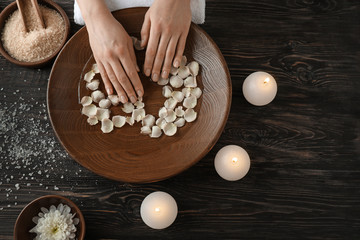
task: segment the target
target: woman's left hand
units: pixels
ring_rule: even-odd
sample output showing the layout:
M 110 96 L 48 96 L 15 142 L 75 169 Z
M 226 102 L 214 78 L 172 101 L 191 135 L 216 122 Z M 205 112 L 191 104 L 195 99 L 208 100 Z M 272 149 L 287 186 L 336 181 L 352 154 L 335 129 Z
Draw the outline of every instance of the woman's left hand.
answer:
M 144 72 L 146 76 L 150 76 L 154 82 L 158 81 L 161 73 L 161 78 L 167 78 L 169 74 L 172 65 L 179 67 L 184 50 L 189 29 L 191 22 L 191 17 L 190 0 L 155 0 L 152 5 L 146 13 L 143 25 L 141 31 L 142 47 L 147 46 L 144 67 Z

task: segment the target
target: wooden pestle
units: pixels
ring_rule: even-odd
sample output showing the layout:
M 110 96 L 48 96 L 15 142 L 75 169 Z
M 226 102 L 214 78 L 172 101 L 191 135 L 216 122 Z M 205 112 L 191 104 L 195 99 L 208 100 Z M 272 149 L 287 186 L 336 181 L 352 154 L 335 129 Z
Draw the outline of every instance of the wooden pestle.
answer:
M 40 10 L 37 0 L 16 0 L 17 5 L 20 12 L 23 24 L 26 32 L 30 31 L 29 30 L 28 25 L 27 26 L 28 21 L 27 17 L 25 13 L 28 8 L 30 10 L 30 14 L 36 16 L 36 17 L 42 28 L 46 28 L 41 11 Z

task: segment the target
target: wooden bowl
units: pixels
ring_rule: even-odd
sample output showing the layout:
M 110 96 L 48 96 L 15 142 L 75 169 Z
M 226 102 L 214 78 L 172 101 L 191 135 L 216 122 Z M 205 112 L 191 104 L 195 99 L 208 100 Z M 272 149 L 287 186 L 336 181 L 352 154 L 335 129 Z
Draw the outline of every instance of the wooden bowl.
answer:
M 11 56 L 8 53 L 4 48 L 0 39 L 0 53 L 10 62 L 20 66 L 36 68 L 44 66 L 50 62 L 55 58 L 66 42 L 68 38 L 70 31 L 70 24 L 68 16 L 65 12 L 59 5 L 54 2 L 50 0 L 38 0 L 39 4 L 41 4 L 52 9 L 56 10 L 61 15 L 64 20 L 65 26 L 65 36 L 60 46 L 56 49 L 52 55 L 46 58 L 39 61 L 31 62 L 25 62 L 15 59 Z M 2 34 L 3 28 L 7 19 L 14 11 L 18 9 L 15 1 L 6 7 L 0 14 L 0 34 Z
M 192 23 L 184 53 L 189 61 L 196 60 L 200 65 L 200 70 L 197 79 L 199 87 L 204 91 L 195 109 L 198 113 L 198 117 L 195 121 L 180 128 L 174 136 L 170 137 L 163 134 L 160 138 L 153 138 L 140 134 L 141 123 L 137 123 L 132 126 L 127 125 L 108 134 L 101 133 L 100 124 L 91 127 L 87 122 L 87 117 L 81 114 L 81 106 L 78 99 L 85 95 L 90 95 L 90 91 L 86 89 L 82 76 L 89 70 L 94 62 L 88 38 L 88 34 L 85 27 L 78 31 L 68 42 L 60 53 L 54 64 L 51 72 L 48 86 L 47 103 L 50 119 L 54 130 L 59 140 L 71 156 L 75 160 L 88 169 L 104 177 L 124 182 L 141 183 L 160 181 L 173 176 L 187 169 L 196 163 L 206 155 L 216 143 L 222 132 L 229 114 L 231 99 L 231 82 L 229 72 L 225 61 L 217 46 L 211 39 L 199 26 Z M 146 113 L 158 116 L 158 111 L 166 99 L 162 95 L 162 87 L 152 82 L 145 75 L 139 74 L 145 90 L 144 99 Z M 115 18 L 119 20 L 130 35 L 139 37 L 142 24 L 147 8 L 133 8 L 113 12 Z M 145 51 L 135 51 L 139 67 L 143 65 Z M 112 114 L 126 114 L 121 111 L 121 105 L 111 108 Z M 100 89 L 104 90 L 103 82 Z M 99 74 L 94 78 L 100 78 Z
M 48 209 L 52 205 L 57 207 L 60 203 L 68 205 L 71 209 L 71 213 L 76 213 L 75 218 L 79 218 L 79 222 L 76 226 L 77 229 L 76 234 L 76 239 L 83 240 L 85 235 L 85 223 L 84 218 L 79 208 L 70 200 L 64 197 L 57 195 L 48 195 L 36 199 L 31 202 L 22 210 L 17 219 L 14 228 L 14 240 L 34 239 L 37 235 L 35 233 L 31 233 L 28 231 L 35 227 L 35 223 L 31 219 L 36 216 L 41 211 L 41 207 L 44 207 Z

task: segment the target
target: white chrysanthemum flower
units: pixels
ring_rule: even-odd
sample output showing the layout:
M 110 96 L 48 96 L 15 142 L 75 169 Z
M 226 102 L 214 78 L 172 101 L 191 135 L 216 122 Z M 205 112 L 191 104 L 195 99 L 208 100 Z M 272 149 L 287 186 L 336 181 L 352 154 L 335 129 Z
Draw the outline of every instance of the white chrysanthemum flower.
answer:
M 79 218 L 74 218 L 75 214 L 71 214 L 71 209 L 68 205 L 59 204 L 57 208 L 54 205 L 50 206 L 49 210 L 45 208 L 41 208 L 41 212 L 37 216 L 32 219 L 35 224 L 38 224 L 34 228 L 29 231 L 37 234 L 35 240 L 70 240 L 75 239 L 76 235 L 75 233 L 77 229 L 76 229 L 75 225 L 79 224 Z

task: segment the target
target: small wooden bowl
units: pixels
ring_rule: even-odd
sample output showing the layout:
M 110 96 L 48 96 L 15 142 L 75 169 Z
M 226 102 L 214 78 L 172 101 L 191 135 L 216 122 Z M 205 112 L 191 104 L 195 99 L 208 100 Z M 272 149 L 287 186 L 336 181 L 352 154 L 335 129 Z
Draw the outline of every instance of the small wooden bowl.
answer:
M 40 4 L 55 10 L 61 15 L 64 20 L 65 26 L 65 36 L 61 44 L 58 49 L 56 49 L 52 55 L 46 58 L 39 61 L 31 62 L 25 62 L 17 60 L 10 56 L 3 46 L 0 39 L 0 53 L 10 62 L 20 66 L 36 68 L 45 66 L 47 64 L 56 57 L 59 52 L 67 41 L 70 31 L 70 24 L 69 19 L 67 15 L 63 9 L 57 4 L 50 0 L 38 0 L 39 4 Z M 2 34 L 3 28 L 8 18 L 12 13 L 18 9 L 15 1 L 6 7 L 0 14 L 0 34 Z
M 79 222 L 76 226 L 77 229 L 76 234 L 76 239 L 83 240 L 85 235 L 85 223 L 84 218 L 79 208 L 70 200 L 64 197 L 57 195 L 48 195 L 36 199 L 31 202 L 22 210 L 17 219 L 14 228 L 14 240 L 34 239 L 37 235 L 35 233 L 31 233 L 28 231 L 35 227 L 35 223 L 31 219 L 36 216 L 41 211 L 41 207 L 44 207 L 48 209 L 52 205 L 57 207 L 60 203 L 68 205 L 71 209 L 71 213 L 76 213 L 75 218 L 79 218 Z

